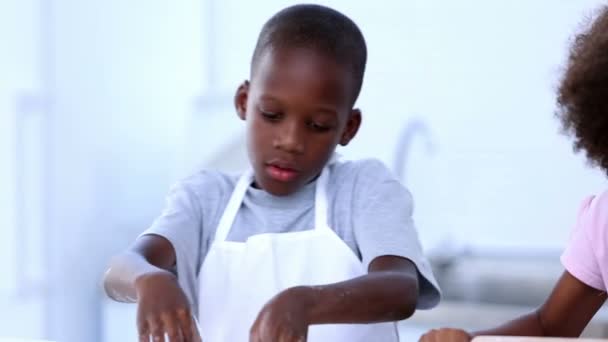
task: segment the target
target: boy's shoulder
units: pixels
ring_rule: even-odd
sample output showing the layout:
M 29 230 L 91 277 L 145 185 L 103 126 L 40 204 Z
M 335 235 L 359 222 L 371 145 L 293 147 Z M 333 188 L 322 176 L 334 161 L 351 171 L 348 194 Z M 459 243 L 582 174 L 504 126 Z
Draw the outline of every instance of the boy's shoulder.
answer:
M 338 158 L 336 162 L 331 166 L 340 172 L 357 172 L 382 171 L 390 172 L 387 167 L 383 162 L 378 159 L 374 158 L 354 159 L 355 160 L 340 158 Z
M 230 194 L 233 190 L 239 177 L 239 173 L 228 173 L 219 171 L 204 169 L 202 169 L 185 177 L 177 182 L 175 186 L 195 195 L 200 198 L 218 197 L 226 194 Z
M 332 174 L 331 178 L 334 183 L 341 183 L 372 184 L 382 182 L 389 180 L 396 180 L 393 174 L 383 162 L 375 158 L 365 158 L 367 159 L 349 160 L 343 160 L 341 159 L 334 163 L 330 167 Z
M 393 177 L 393 173 L 388 168 L 381 160 L 374 158 L 366 158 L 364 159 L 349 160 L 347 159 L 340 159 L 332 165 L 332 172 L 336 172 L 338 174 L 352 174 L 360 176 L 368 176 L 366 175 Z

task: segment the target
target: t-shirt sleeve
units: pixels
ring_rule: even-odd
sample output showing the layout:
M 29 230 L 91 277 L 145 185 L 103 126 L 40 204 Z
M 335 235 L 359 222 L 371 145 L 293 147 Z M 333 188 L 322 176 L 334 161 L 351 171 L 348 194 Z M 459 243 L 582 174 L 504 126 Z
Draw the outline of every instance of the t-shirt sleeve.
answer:
M 179 182 L 172 187 L 166 198 L 166 203 L 162 213 L 142 235 L 158 235 L 167 239 L 173 246 L 176 256 L 176 272 L 179 284 L 185 293 L 196 313 L 197 309 L 197 276 L 201 250 L 202 222 L 201 211 L 196 196 L 185 182 Z
M 420 289 L 417 308 L 422 309 L 428 309 L 436 306 L 439 302 L 441 294 L 429 263 L 423 252 L 413 220 L 413 200 L 410 193 L 390 172 L 380 161 L 369 161 L 364 166 L 358 176 L 357 184 L 358 188 L 353 220 L 355 236 L 363 262 L 366 267 L 377 257 L 390 255 L 406 258 L 412 261 L 417 268 L 419 276 L 419 285 Z
M 594 241 L 597 243 L 600 237 L 596 231 L 598 226 L 593 218 L 595 216 L 592 211 L 591 205 L 593 201 L 593 196 L 584 201 L 579 212 L 577 222 L 573 231 L 568 245 L 561 257 L 561 261 L 566 270 L 572 275 L 584 283 L 596 289 L 604 291 L 605 287 L 596 255 L 594 251 Z

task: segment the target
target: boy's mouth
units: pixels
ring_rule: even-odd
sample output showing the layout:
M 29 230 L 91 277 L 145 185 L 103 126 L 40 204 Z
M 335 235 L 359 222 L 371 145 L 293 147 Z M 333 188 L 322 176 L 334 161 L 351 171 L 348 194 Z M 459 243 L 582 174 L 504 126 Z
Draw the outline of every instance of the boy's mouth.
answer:
M 293 166 L 286 163 L 281 162 L 277 161 L 278 162 L 271 162 L 267 164 L 265 169 L 268 175 L 272 178 L 278 181 L 285 182 L 293 181 L 297 177 L 299 172 Z

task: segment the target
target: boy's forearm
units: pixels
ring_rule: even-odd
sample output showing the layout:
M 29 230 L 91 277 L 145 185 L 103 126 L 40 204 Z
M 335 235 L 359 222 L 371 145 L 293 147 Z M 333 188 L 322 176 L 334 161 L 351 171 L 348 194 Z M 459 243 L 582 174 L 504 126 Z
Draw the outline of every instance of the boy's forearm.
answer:
M 418 295 L 418 285 L 417 274 L 412 274 L 401 272 L 384 271 L 380 272 L 373 272 L 361 277 L 335 284 L 308 288 L 309 308 L 309 324 L 344 323 L 373 323 L 402 320 L 408 318 L 415 312 Z
M 107 295 L 114 300 L 122 302 L 137 302 L 136 280 L 145 275 L 163 273 L 169 272 L 151 264 L 141 255 L 135 252 L 128 251 L 113 258 L 107 271 L 104 277 L 104 288 Z

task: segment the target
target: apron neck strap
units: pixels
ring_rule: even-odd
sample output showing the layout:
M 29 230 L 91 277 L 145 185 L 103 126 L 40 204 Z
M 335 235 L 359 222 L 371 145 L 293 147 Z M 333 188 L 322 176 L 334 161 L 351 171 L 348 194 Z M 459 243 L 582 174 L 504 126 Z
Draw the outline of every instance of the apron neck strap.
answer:
M 328 222 L 328 201 L 327 190 L 330 177 L 330 170 L 328 166 L 326 166 L 321 173 L 319 177 L 316 182 L 315 191 L 314 218 L 314 229 L 323 229 L 329 227 Z
M 220 220 L 215 235 L 215 241 L 225 241 L 236 217 L 246 193 L 254 178 L 254 174 L 252 169 L 249 169 L 242 174 L 238 181 Z
M 226 208 L 219 222 L 215 235 L 215 241 L 226 241 L 231 228 L 249 187 L 254 179 L 254 175 L 253 170 L 249 169 L 240 177 L 231 196 Z M 328 210 L 327 187 L 330 177 L 330 170 L 329 166 L 337 160 L 337 156 L 334 155 L 328 164 L 324 168 L 316 182 L 315 191 L 314 218 L 315 224 L 314 229 L 321 229 L 328 228 Z

